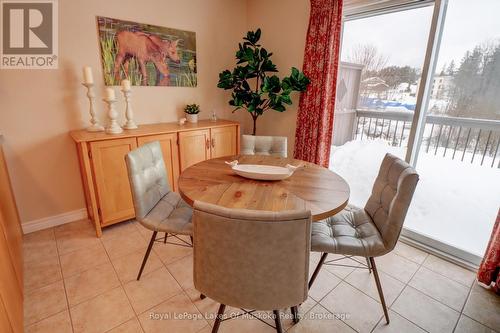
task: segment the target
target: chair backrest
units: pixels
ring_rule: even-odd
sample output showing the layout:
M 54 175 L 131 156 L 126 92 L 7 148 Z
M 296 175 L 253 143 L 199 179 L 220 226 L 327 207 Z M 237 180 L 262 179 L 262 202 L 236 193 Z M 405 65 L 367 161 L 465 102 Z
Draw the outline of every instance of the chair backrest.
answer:
M 390 251 L 394 248 L 398 239 L 419 178 L 417 173 L 414 168 L 404 161 L 395 156 L 387 153 L 383 160 L 371 194 L 365 206 L 365 210 L 370 216 L 376 225 L 384 241 L 386 249 Z
M 298 305 L 307 299 L 308 291 L 307 283 L 309 270 L 309 261 L 311 230 L 311 211 L 287 211 L 278 213 L 238 209 L 230 209 L 202 202 L 195 202 L 193 219 L 194 227 L 194 286 L 203 294 L 223 304 L 241 308 L 263 310 L 274 310 Z
M 287 137 L 273 136 L 264 136 L 242 135 L 242 139 L 241 154 L 248 155 L 267 155 L 283 157 L 287 158 Z
M 168 181 L 167 174 L 164 163 L 160 143 L 155 141 L 144 145 L 128 153 L 125 157 L 136 217 L 139 220 L 143 219 L 156 205 L 163 197 L 171 191 Z

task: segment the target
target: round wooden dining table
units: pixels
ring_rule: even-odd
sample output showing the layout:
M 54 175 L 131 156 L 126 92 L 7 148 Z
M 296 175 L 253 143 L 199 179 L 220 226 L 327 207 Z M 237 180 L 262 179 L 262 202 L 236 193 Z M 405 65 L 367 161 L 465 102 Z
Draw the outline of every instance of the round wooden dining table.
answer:
M 319 221 L 334 215 L 341 211 L 348 203 L 350 192 L 349 186 L 343 178 L 330 170 L 311 163 L 295 159 L 260 155 L 238 155 L 228 157 L 218 158 L 204 161 L 189 167 L 182 172 L 178 181 L 178 186 L 181 197 L 189 204 L 193 206 L 194 201 L 201 201 L 222 206 L 228 208 L 270 211 L 301 210 L 306 209 L 311 211 L 313 221 Z M 239 164 L 254 164 L 280 166 L 285 166 L 289 164 L 303 167 L 296 170 L 293 175 L 284 180 L 276 181 L 264 181 L 247 179 L 235 174 L 231 167 L 224 162 L 238 160 Z

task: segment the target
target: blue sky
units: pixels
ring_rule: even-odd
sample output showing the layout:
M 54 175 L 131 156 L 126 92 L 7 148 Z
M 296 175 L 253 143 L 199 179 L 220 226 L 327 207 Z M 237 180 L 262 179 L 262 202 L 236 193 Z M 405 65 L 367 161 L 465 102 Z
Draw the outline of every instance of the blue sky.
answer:
M 384 54 L 388 57 L 390 65 L 408 65 L 420 68 L 422 67 L 431 20 L 433 6 L 346 22 L 343 34 L 343 42 L 342 59 L 345 60 L 346 53 L 357 44 L 373 44 Z M 437 69 L 440 70 L 444 63 L 449 63 L 452 59 L 458 64 L 464 53 L 479 44 L 494 41 L 500 39 L 500 20 L 497 16 L 500 12 L 500 0 L 449 0 L 446 21 Z

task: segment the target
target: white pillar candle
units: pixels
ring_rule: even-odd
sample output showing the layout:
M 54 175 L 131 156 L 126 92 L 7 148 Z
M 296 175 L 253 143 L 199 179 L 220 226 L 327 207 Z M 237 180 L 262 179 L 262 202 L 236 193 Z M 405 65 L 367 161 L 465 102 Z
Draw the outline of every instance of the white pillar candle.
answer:
M 115 100 L 115 92 L 113 88 L 106 88 L 106 98 L 109 100 Z
M 92 70 L 90 66 L 85 66 L 83 69 L 84 83 L 86 83 L 90 84 L 94 83 L 93 79 Z
M 126 79 L 125 79 L 121 82 L 123 90 L 130 90 L 131 88 L 131 84 L 130 80 Z

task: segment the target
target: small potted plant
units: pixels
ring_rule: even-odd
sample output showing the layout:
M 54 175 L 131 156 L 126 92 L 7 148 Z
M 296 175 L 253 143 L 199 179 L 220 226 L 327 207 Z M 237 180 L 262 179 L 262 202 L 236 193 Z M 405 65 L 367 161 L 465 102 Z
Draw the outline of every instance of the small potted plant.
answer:
M 198 121 L 198 113 L 200 112 L 200 108 L 199 105 L 195 104 L 188 104 L 184 109 L 184 111 L 186 114 L 187 121 L 191 123 L 197 123 Z

